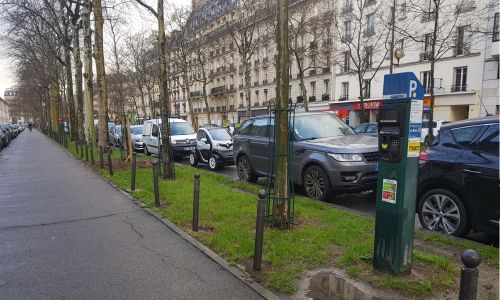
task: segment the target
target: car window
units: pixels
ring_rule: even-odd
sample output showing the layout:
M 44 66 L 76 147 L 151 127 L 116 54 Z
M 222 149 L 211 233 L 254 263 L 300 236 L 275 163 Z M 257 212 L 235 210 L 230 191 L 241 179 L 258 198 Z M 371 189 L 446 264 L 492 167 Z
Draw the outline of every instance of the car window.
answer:
M 356 133 L 353 130 L 337 117 L 327 114 L 313 114 L 309 115 L 296 116 L 295 123 L 294 129 L 295 133 L 300 140 L 308 140 L 331 137 L 344 136 L 349 135 L 353 135 Z
M 223 128 L 217 128 L 215 129 L 209 129 L 209 131 L 211 135 L 214 140 L 231 140 L 231 137 L 227 130 Z
M 453 129 L 452 132 L 455 139 L 458 144 L 464 147 L 466 147 L 471 143 L 481 127 L 479 126 L 472 126 L 470 127 L 465 127 Z
M 131 134 L 135 135 L 139 135 L 142 134 L 142 127 L 131 127 L 130 130 L 131 130 Z
M 255 120 L 250 131 L 250 135 L 254 136 L 265 137 L 266 137 L 266 135 L 268 127 L 268 123 L 269 119 L 267 118 L 261 118 Z
M 497 125 L 490 125 L 484 133 L 483 133 L 478 142 L 478 150 L 484 152 L 496 155 L 500 154 L 499 153 L 499 126 Z
M 366 131 L 367 125 L 368 124 L 363 124 L 359 125 L 354 129 L 356 133 L 364 133 Z
M 249 135 L 250 133 L 251 128 L 254 121 L 255 120 L 246 120 L 248 121 L 244 121 L 242 125 L 240 127 L 238 131 L 238 134 L 241 135 Z
M 367 128 L 366 132 L 369 133 L 376 133 L 378 130 L 378 128 L 377 124 L 369 124 L 367 127 Z
M 194 131 L 194 130 L 190 124 L 186 122 L 171 122 L 169 123 L 170 127 L 170 134 L 173 135 L 187 135 L 196 133 Z
M 157 137 L 159 136 L 159 129 L 157 125 L 155 124 L 153 124 L 152 130 L 152 134 L 150 135 Z

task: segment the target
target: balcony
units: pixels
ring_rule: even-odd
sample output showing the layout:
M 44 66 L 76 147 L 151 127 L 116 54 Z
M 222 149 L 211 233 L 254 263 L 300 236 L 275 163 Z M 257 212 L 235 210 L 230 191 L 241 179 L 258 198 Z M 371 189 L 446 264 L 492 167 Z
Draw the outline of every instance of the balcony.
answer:
M 343 43 L 347 43 L 352 41 L 352 34 L 344 34 L 341 38 L 341 40 Z
M 235 87 L 234 84 L 231 84 L 229 87 L 229 92 L 234 92 L 235 91 Z
M 310 70 L 309 72 L 309 76 L 315 76 L 317 74 L 316 70 Z
M 451 88 L 451 92 L 463 92 L 467 91 L 467 85 L 452 85 Z
M 310 42 L 309 48 L 312 50 L 314 50 L 318 48 L 318 46 L 316 41 L 312 42 Z
M 259 107 L 259 102 L 256 102 L 252 105 L 255 107 Z
M 323 94 L 321 98 L 322 101 L 326 101 L 330 100 L 330 95 L 328 94 Z
M 190 97 L 194 98 L 198 97 L 201 97 L 202 95 L 201 91 L 193 91 L 195 92 L 190 92 Z
M 241 109 L 243 109 L 244 108 L 244 104 L 239 104 L 238 108 Z
M 367 99 L 370 98 L 371 95 L 370 92 L 363 92 L 363 99 Z
M 453 49 L 453 55 L 456 56 L 466 55 L 470 54 L 469 48 L 465 46 L 461 46 Z
M 434 20 L 435 16 L 435 12 L 433 11 L 427 11 L 422 14 L 422 22 L 426 22 Z
M 420 53 L 420 61 L 426 61 L 431 59 L 431 53 L 429 52 L 423 52 L 425 53 Z
M 322 72 L 323 74 L 327 74 L 330 73 L 330 67 L 324 67 L 326 68 L 322 68 Z
M 375 35 L 375 30 L 374 28 L 370 28 L 364 31 L 364 35 L 365 37 L 369 37 Z
M 316 100 L 316 96 L 312 95 L 314 96 L 309 96 L 309 102 L 315 102 Z
M 255 81 L 254 84 L 254 86 L 259 86 L 259 81 Z
M 223 94 L 228 91 L 227 86 L 223 85 L 225 86 L 220 86 L 212 88 L 211 91 L 211 95 L 213 95 L 214 96 Z
M 264 85 L 268 84 L 268 80 L 266 79 L 265 78 L 262 82 L 263 86 Z
M 348 95 L 344 95 L 340 96 L 338 100 L 340 101 L 344 101 L 349 99 L 349 95 L 347 94 Z
M 243 89 L 243 84 L 240 84 L 239 87 L 239 89 Z
M 234 63 L 231 63 L 229 68 L 231 72 L 237 71 L 236 70 L 236 69 L 234 65 Z
M 229 111 L 234 111 L 235 110 L 235 106 L 234 105 L 230 105 L 229 107 Z

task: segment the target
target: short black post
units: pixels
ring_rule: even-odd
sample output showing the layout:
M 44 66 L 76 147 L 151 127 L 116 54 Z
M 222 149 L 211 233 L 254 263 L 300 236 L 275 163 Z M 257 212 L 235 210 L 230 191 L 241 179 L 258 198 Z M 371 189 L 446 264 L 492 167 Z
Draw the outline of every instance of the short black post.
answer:
M 192 231 L 197 232 L 198 230 L 199 208 L 199 202 L 200 182 L 200 174 L 196 173 L 195 175 L 194 173 L 194 190 L 193 207 Z
M 258 194 L 257 216 L 256 223 L 255 247 L 254 252 L 254 260 L 253 269 L 257 271 L 261 271 L 262 257 L 263 244 L 264 226 L 265 200 L 265 190 L 260 190 Z
M 83 149 L 83 142 L 81 141 L 79 141 L 80 149 L 80 157 L 82 160 L 84 156 Z
M 107 155 L 108 165 L 109 175 L 112 176 L 113 176 L 112 161 L 112 157 L 111 159 L 112 154 L 112 150 L 111 147 L 107 147 Z
M 78 148 L 79 144 L 78 146 L 78 142 L 79 141 L 75 140 L 75 144 L 76 152 L 77 156 L 79 153 L 79 146 Z
M 85 158 L 88 163 L 89 158 L 88 143 L 85 142 Z
M 158 164 L 157 160 L 152 162 L 153 170 L 154 189 L 155 203 L 155 207 L 160 207 L 159 189 L 159 185 L 158 178 L 159 177 L 158 170 Z
M 91 164 L 94 165 L 94 154 L 93 147 L 93 143 L 90 143 L 90 152 Z
M 132 155 L 132 159 L 131 182 L 131 192 L 135 191 L 136 183 L 136 152 L 133 152 Z
M 103 147 L 101 146 L 99 146 L 99 154 L 100 164 L 100 168 L 103 169 L 104 167 L 103 149 Z
M 464 266 L 461 270 L 460 284 L 459 291 L 459 300 L 475 300 L 477 295 L 477 285 L 479 272 L 476 267 L 480 264 L 481 260 L 480 256 L 476 251 L 472 250 L 466 250 L 461 254 L 461 259 L 464 265 Z

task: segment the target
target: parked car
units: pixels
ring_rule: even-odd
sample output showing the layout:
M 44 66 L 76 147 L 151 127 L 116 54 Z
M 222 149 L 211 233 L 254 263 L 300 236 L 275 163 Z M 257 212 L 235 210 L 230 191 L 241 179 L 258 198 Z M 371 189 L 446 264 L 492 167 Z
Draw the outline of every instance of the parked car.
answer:
M 228 127 L 228 129 L 230 133 L 230 134 L 234 134 L 240 126 L 240 123 L 230 123 Z
M 188 156 L 196 146 L 196 133 L 190 124 L 186 121 L 182 119 L 171 118 L 169 123 L 170 129 L 171 144 L 173 148 L 173 152 L 174 156 Z M 145 120 L 143 127 L 143 131 L 144 153 L 147 155 L 154 154 L 158 154 L 161 137 L 161 128 L 162 123 L 161 119 Z
M 130 126 L 132 148 L 136 151 L 143 151 L 144 149 L 143 136 L 143 125 L 134 125 Z
M 322 200 L 330 200 L 335 193 L 356 192 L 375 189 L 378 175 L 378 152 L 377 137 L 358 135 L 347 125 L 337 117 L 327 113 L 316 112 L 314 113 L 299 113 L 295 115 L 294 127 L 290 134 L 293 141 L 293 147 L 290 152 L 291 164 L 290 169 L 293 182 L 304 187 L 305 193 L 312 198 Z M 259 176 L 267 176 L 272 156 L 270 143 L 274 125 L 274 119 L 267 116 L 246 119 L 233 137 L 233 143 L 238 175 L 241 180 L 255 182 Z
M 498 235 L 500 214 L 499 145 L 499 121 L 497 116 L 466 120 L 443 125 L 436 139 L 426 151 L 421 153 L 420 160 L 417 213 L 423 228 L 461 237 L 466 234 L 472 229 L 494 235 Z
M 2 142 L 3 147 L 7 147 L 10 142 L 10 134 L 7 128 L 4 124 L 0 124 L 1 144 Z
M 223 166 L 230 165 L 234 165 L 233 145 L 232 138 L 227 129 L 219 127 L 208 127 L 206 128 L 200 128 L 197 133 L 196 138 L 196 148 L 189 154 L 189 161 L 192 166 L 195 166 L 199 163 L 203 163 L 207 164 L 211 170 L 215 170 Z
M 426 142 L 426 139 L 430 139 L 428 138 L 429 130 L 429 120 L 423 120 L 422 125 L 421 138 L 421 142 Z M 439 129 L 444 125 L 448 123 L 449 123 L 449 121 L 441 120 L 434 120 L 432 124 L 434 137 L 438 135 Z M 431 144 L 433 142 L 431 141 L 427 141 L 427 144 Z
M 364 123 L 355 127 L 354 130 L 357 134 L 368 135 L 377 136 L 378 134 L 378 124 L 376 123 Z

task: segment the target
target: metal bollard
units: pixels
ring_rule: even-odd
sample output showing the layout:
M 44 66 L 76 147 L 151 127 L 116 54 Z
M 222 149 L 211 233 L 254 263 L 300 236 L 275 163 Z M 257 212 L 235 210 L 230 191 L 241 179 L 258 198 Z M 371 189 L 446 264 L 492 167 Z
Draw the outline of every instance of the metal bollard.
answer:
M 479 255 L 476 251 L 472 250 L 466 250 L 461 254 L 461 259 L 464 265 L 464 266 L 461 270 L 460 284 L 459 291 L 459 300 L 475 300 L 477 295 L 477 285 L 479 272 L 476 267 L 481 263 L 481 259 Z
M 195 175 L 194 173 L 194 190 L 193 207 L 192 231 L 197 232 L 198 230 L 199 208 L 199 202 L 200 182 L 200 174 L 196 173 Z
M 83 142 L 80 141 L 79 143 L 80 147 L 80 157 L 82 160 L 84 156 L 83 149 Z
M 78 156 L 79 152 L 78 141 L 75 140 L 75 143 L 76 153 Z
M 91 164 L 94 165 L 94 156 L 93 147 L 93 143 L 90 143 L 90 152 Z
M 107 155 L 108 165 L 109 175 L 113 176 L 112 162 L 112 158 L 111 157 L 112 151 L 111 147 L 108 147 L 107 150 Z
M 89 158 L 88 143 L 85 142 L 85 159 L 88 163 Z
M 158 164 L 157 160 L 152 162 L 153 170 L 154 189 L 155 203 L 155 207 L 160 207 L 159 189 L 158 176 L 159 176 L 158 171 Z
M 131 189 L 130 187 L 131 192 L 135 191 L 136 183 L 136 152 L 132 152 L 132 162 L 131 179 Z
M 103 147 L 101 146 L 99 146 L 99 154 L 100 164 L 100 168 L 103 169 L 104 167 L 103 149 Z
M 265 195 L 266 195 L 264 190 L 260 190 L 258 194 L 257 216 L 256 223 L 255 247 L 254 252 L 254 260 L 253 269 L 257 271 L 261 271 L 262 257 L 263 244 L 264 224 L 265 200 Z

